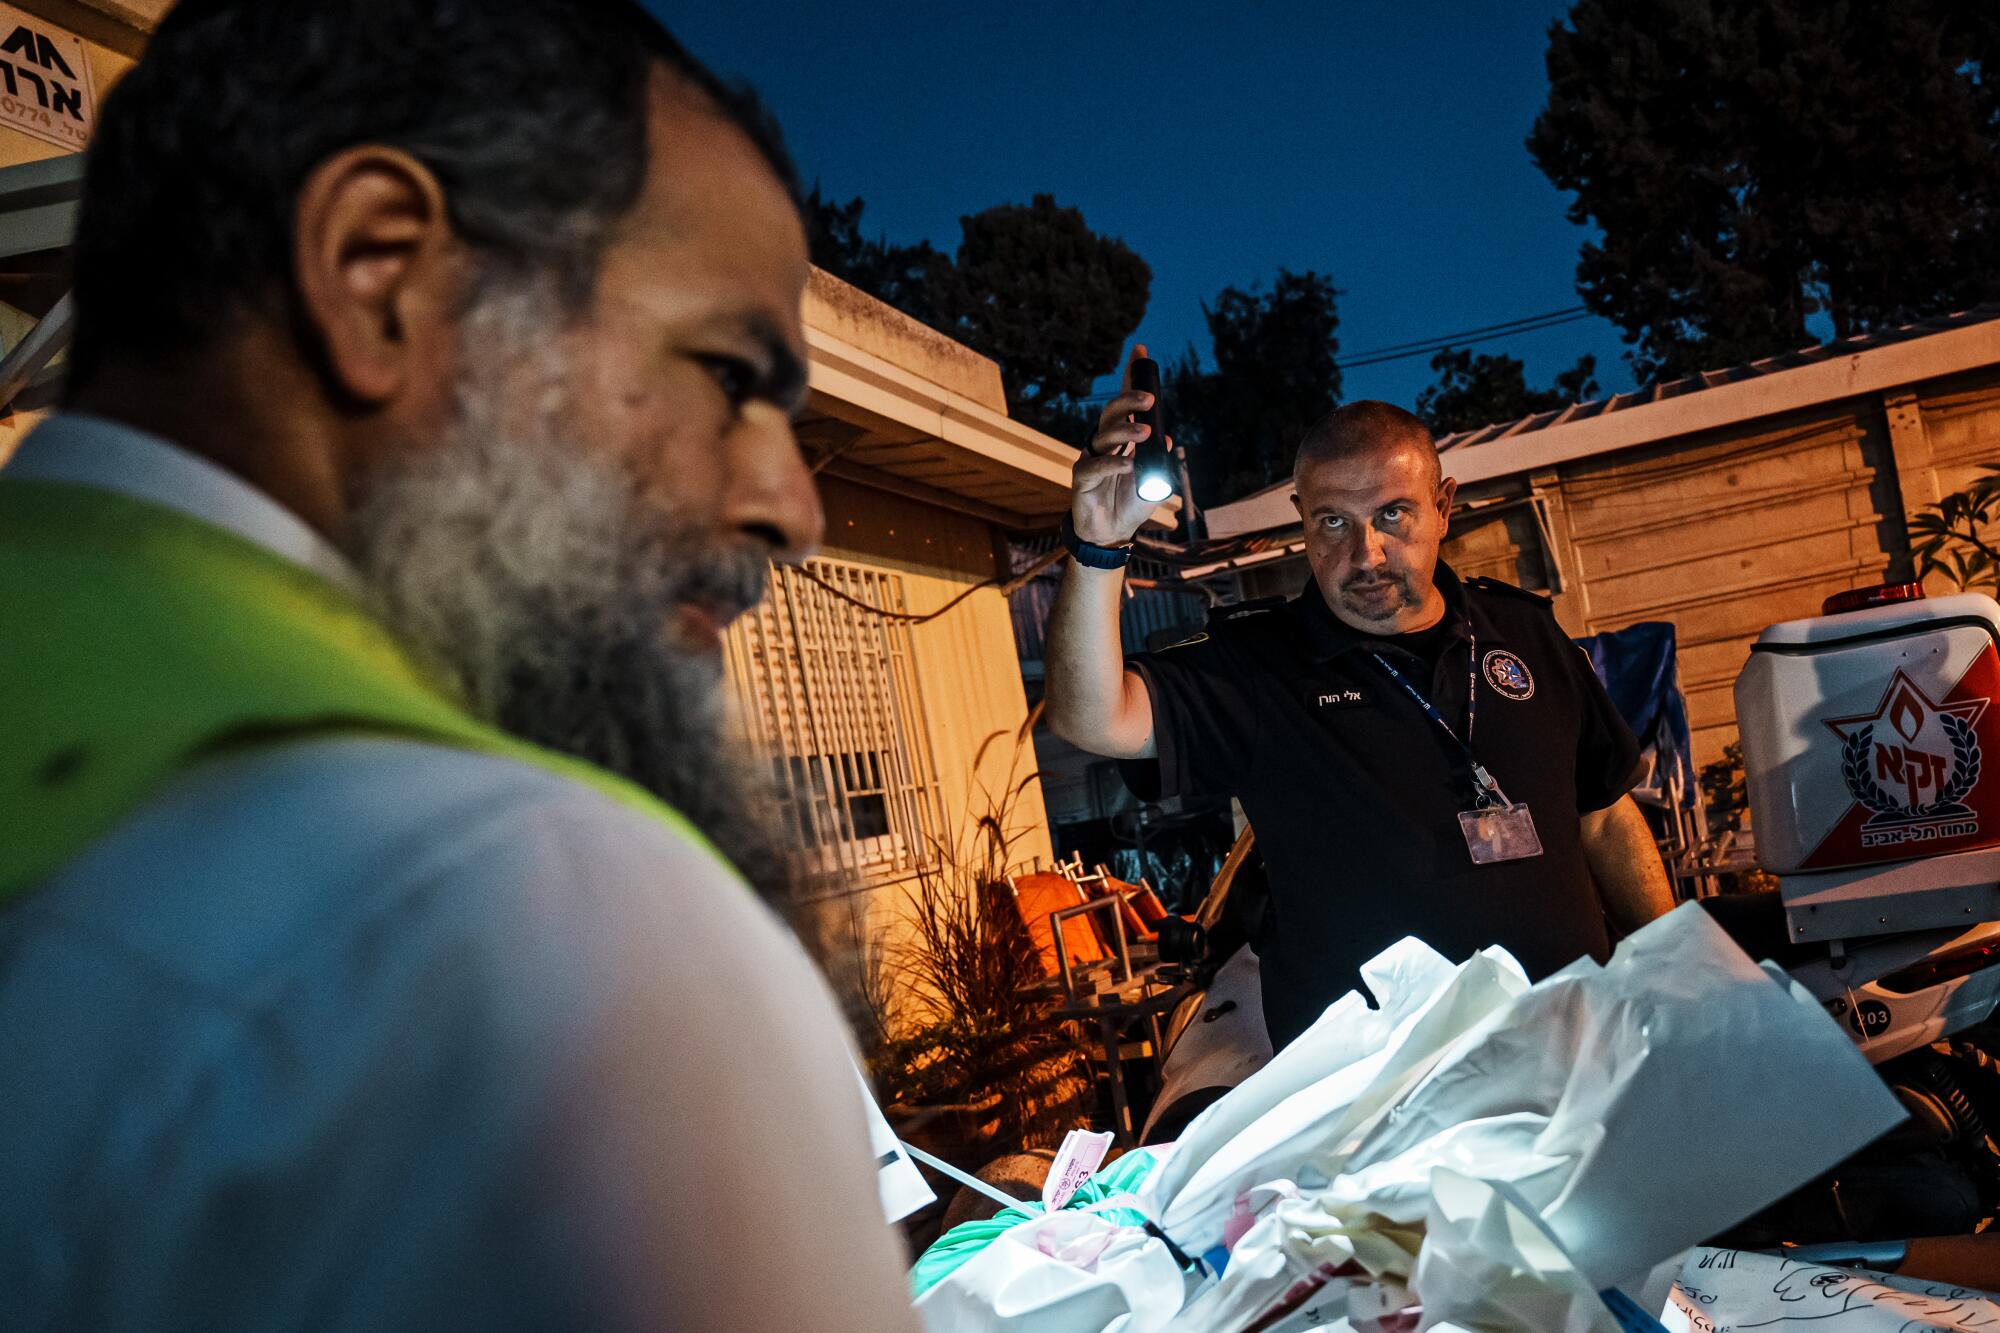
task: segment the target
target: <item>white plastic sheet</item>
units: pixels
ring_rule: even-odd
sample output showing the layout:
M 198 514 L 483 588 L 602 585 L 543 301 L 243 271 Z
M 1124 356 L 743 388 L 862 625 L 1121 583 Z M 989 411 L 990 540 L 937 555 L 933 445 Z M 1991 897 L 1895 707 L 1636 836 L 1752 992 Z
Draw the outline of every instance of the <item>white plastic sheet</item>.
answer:
M 916 1303 L 926 1328 L 933 1333 L 1016 1330 L 1039 1333 L 1139 1333 L 1160 1328 L 1184 1304 L 1185 1278 L 1163 1244 L 1136 1228 L 1116 1226 L 1094 1212 L 1073 1211 L 1043 1215 L 1013 1228 L 930 1290 Z
M 1595 1288 L 1623 1283 L 1785 1195 L 1901 1121 L 1904 1112 L 1861 1055 L 1810 995 L 1755 965 L 1697 905 L 1688 904 L 1629 938 L 1605 967 L 1583 960 L 1537 986 L 1460 1043 L 1353 1153 L 1345 1169 L 1371 1179 L 1367 1197 L 1392 1216 L 1411 1216 L 1433 1165 L 1510 1184 L 1536 1209 Z
M 1918 1330 L 2000 1330 L 2000 1297 L 1951 1285 L 1862 1270 L 1831 1268 L 1760 1253 L 1698 1248 L 1689 1253 L 1661 1321 L 1669 1333 L 1742 1333 L 1753 1328 L 1760 1333 L 1914 1333 Z
M 1476 1328 L 1535 1329 L 1555 1333 L 1619 1333 L 1619 1325 L 1596 1289 L 1576 1270 L 1572 1258 L 1542 1219 L 1513 1188 L 1439 1167 L 1434 1170 L 1425 1240 L 1412 1277 L 1412 1287 L 1424 1293 L 1424 1328 L 1436 1327 L 1447 1307 L 1455 1319 Z
M 1489 948 L 1457 967 L 1416 939 L 1406 938 L 1363 966 L 1362 975 L 1383 1006 L 1372 1009 L 1359 991 L 1346 994 L 1270 1064 L 1197 1117 L 1180 1140 L 1175 1153 L 1140 1191 L 1151 1212 L 1184 1248 L 1199 1256 L 1220 1243 L 1240 1195 L 1263 1182 L 1300 1176 L 1321 1187 L 1335 1177 L 1353 1146 L 1352 1136 L 1419 1081 L 1451 1043 L 1529 988 L 1525 975 L 1506 952 Z
M 1617 1327 L 1596 1293 L 1617 1283 L 1635 1293 L 1652 1269 L 1813 1177 L 1898 1122 L 1903 1112 L 1850 1042 L 1809 996 L 1751 961 L 1692 904 L 1636 933 L 1605 967 L 1584 960 L 1531 988 L 1510 957 L 1491 949 L 1456 967 L 1414 939 L 1402 941 L 1363 969 L 1381 1010 L 1350 993 L 1261 1071 L 1198 1118 L 1135 1202 L 1190 1254 L 1210 1256 L 1223 1275 L 1181 1285 L 1164 1282 L 1165 1245 L 1139 1231 L 1116 1237 L 1131 1273 L 1162 1284 L 1146 1294 L 1099 1268 L 1047 1275 L 1018 1255 L 969 1263 L 924 1298 L 932 1329 L 1035 1329 L 1058 1333 L 1238 1333 L 1254 1327 L 1408 1327 L 1415 1312 L 1396 1308 L 1420 1297 L 1422 1328 L 1608 1331 Z M 1045 1293 L 1064 1283 L 1060 1308 Z M 1069 1225 L 1110 1229 L 1100 1218 Z
M 892 1224 L 935 1201 L 935 1196 L 895 1135 L 874 1097 L 873 1091 L 857 1066 L 855 1073 L 860 1083 L 872 1150 L 876 1156 L 879 1198 L 886 1218 Z

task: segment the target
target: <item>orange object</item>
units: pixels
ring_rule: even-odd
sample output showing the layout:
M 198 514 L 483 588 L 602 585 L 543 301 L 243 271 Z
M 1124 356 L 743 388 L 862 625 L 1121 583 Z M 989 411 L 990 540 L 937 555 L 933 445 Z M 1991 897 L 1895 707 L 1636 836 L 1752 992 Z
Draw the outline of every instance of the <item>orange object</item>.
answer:
M 1137 914 L 1144 923 L 1150 933 L 1155 932 L 1159 923 L 1165 920 L 1170 914 L 1156 894 L 1149 886 L 1141 885 L 1136 887 L 1131 900 Z
M 1084 890 L 1062 873 L 1034 872 L 1011 877 L 1009 883 L 1020 918 L 1042 961 L 1044 974 L 1050 977 L 1060 976 L 1060 962 L 1051 914 L 1087 902 Z M 1072 968 L 1108 961 L 1112 956 L 1093 918 L 1077 918 L 1064 921 L 1061 937 Z
M 1976 1235 L 1914 1238 L 1908 1241 L 1906 1259 L 1895 1270 L 1898 1275 L 1971 1288 L 1984 1292 L 2000 1292 L 2000 1236 L 1984 1233 Z
M 1115 896 L 1121 901 L 1119 909 L 1128 941 L 1151 942 L 1155 937 L 1155 931 L 1134 904 L 1133 895 L 1141 891 L 1138 887 L 1101 873 L 1085 881 L 1084 887 L 1092 898 Z
M 1172 915 L 1150 885 L 1128 883 L 1107 876 L 1103 881 L 1103 891 L 1118 894 L 1121 898 L 1127 933 L 1132 938 L 1149 942 L 1156 941 L 1159 924 Z

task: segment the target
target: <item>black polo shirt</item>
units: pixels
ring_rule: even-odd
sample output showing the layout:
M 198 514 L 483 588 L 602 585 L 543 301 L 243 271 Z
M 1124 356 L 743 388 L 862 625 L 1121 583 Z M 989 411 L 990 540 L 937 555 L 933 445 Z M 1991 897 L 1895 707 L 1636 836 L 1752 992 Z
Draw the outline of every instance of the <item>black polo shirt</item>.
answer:
M 1582 956 L 1607 957 L 1608 933 L 1580 843 L 1579 813 L 1609 807 L 1635 780 L 1638 747 L 1580 650 L 1559 627 L 1547 599 L 1490 579 L 1460 580 L 1441 562 L 1435 580 L 1447 603 L 1445 643 L 1433 670 L 1390 640 L 1370 638 L 1332 615 L 1315 583 L 1290 602 L 1222 614 L 1185 643 L 1131 659 L 1151 693 L 1158 762 L 1127 765 L 1128 780 L 1143 795 L 1229 794 L 1240 798 L 1268 868 L 1273 916 L 1261 952 L 1265 1017 L 1275 1046 L 1298 1036 L 1339 994 L 1361 985 L 1357 967 L 1404 935 L 1415 935 L 1457 962 L 1491 943 L 1506 947 L 1536 980 Z M 1529 805 L 1545 852 L 1541 857 L 1481 865 L 1472 862 L 1456 815 L 1472 806 L 1472 781 L 1464 753 L 1372 657 L 1379 652 L 1431 699 L 1461 738 L 1465 733 L 1469 670 L 1479 695 L 1471 748 L 1511 800 Z

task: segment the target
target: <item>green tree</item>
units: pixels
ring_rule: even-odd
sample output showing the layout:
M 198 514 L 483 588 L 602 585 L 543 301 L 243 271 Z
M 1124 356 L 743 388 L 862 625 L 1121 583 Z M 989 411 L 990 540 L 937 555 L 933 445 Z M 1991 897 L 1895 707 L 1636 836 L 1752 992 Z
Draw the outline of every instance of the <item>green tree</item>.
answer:
M 1585 304 L 1621 327 L 1641 381 L 1767 356 L 1808 344 L 1807 318 L 1824 311 L 1839 336 L 2000 296 L 2000 4 L 1945 0 L 1580 0 L 1549 32 L 1549 98 L 1527 141 L 1533 160 L 1554 184 L 1576 196 L 1568 215 L 1601 235 L 1582 247 L 1577 284 Z
M 1075 401 L 1089 394 L 1095 378 L 1118 371 L 1123 347 L 1143 316 L 1149 299 L 1151 272 L 1144 260 L 1121 240 L 1093 233 L 1077 208 L 1059 206 L 1051 195 L 1037 193 L 1028 205 L 1002 204 L 961 219 L 962 240 L 950 262 L 933 262 L 927 270 L 924 294 L 933 326 L 999 362 L 1011 414 L 1017 419 L 1079 446 L 1089 434 L 1096 416 Z
M 1594 396 L 1599 391 L 1595 378 L 1595 357 L 1584 355 L 1572 368 L 1558 375 L 1552 388 L 1539 391 L 1528 387 L 1523 362 L 1507 355 L 1474 354 L 1468 350 L 1446 348 L 1432 359 L 1431 368 L 1439 373 L 1439 381 L 1419 394 L 1416 411 L 1439 437 L 1550 410 Z
M 1193 350 L 1167 368 L 1165 409 L 1170 433 L 1186 448 L 1194 496 L 1203 507 L 1225 503 L 1289 475 L 1299 441 L 1311 424 L 1340 401 L 1341 375 L 1337 363 L 1338 291 L 1326 275 L 1280 269 L 1270 290 L 1226 288 L 1203 310 L 1212 341 L 1212 355 L 1206 368 Z

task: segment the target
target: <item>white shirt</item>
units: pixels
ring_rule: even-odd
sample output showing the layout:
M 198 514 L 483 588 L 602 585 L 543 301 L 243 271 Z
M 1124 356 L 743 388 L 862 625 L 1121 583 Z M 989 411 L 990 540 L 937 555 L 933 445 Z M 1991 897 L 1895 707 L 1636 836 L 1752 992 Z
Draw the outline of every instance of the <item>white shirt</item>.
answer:
M 599 793 L 516 761 L 410 741 L 356 736 L 280 743 L 194 766 L 52 879 L 0 914 L 0 1328 L 13 1329 L 914 1329 L 898 1242 L 881 1218 L 848 1039 L 822 981 L 790 936 L 709 854 Z M 163 442 L 103 421 L 58 416 L 26 440 L 6 472 L 101 485 L 212 521 L 341 582 L 353 578 L 339 554 L 294 516 L 221 469 Z

